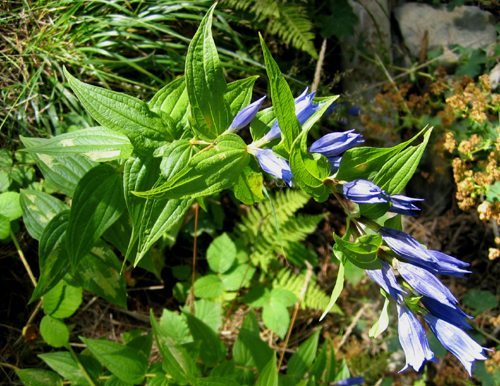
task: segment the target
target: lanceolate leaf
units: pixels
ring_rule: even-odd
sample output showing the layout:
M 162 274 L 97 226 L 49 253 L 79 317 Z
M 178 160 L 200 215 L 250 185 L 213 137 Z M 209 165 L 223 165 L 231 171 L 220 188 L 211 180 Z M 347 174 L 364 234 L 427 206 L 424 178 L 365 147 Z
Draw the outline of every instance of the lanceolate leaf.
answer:
M 115 130 L 127 135 L 130 140 L 136 149 L 141 152 L 147 152 L 157 147 L 161 143 L 174 139 L 171 126 L 171 120 L 151 111 L 146 103 L 125 94 L 115 92 L 81 82 L 64 70 L 64 73 L 68 80 L 69 84 L 81 102 L 92 117 L 102 125 L 112 130 Z
M 64 351 L 37 355 L 53 369 L 76 385 L 88 386 L 89 384 L 83 372 L 69 352 L 65 352 Z M 87 372 L 95 382 L 102 371 L 102 367 L 96 359 L 88 355 L 77 355 L 77 356 Z
M 119 132 L 101 127 L 97 127 L 87 129 L 79 130 L 59 135 L 50 139 L 44 141 L 40 144 L 25 149 L 31 153 L 44 154 L 54 156 L 67 156 L 80 154 L 86 156 L 95 161 L 108 161 L 116 159 L 127 158 L 132 153 L 133 149 L 132 145 L 127 137 Z
M 230 118 L 230 123 L 238 112 L 243 108 L 248 105 L 251 101 L 253 87 L 258 76 L 252 76 L 254 77 L 245 78 L 228 84 L 227 89 L 224 95 L 225 101 L 229 108 Z
M 99 238 L 109 226 L 121 216 L 125 209 L 125 201 L 123 192 L 122 177 L 116 173 L 114 168 L 103 163 L 93 168 L 81 179 L 76 188 L 69 220 L 66 237 L 66 246 L 73 270 L 77 269 L 80 259 L 90 251 Z
M 196 34 L 191 41 L 186 58 L 186 79 L 187 89 L 191 106 L 192 117 L 195 124 L 193 128 L 196 134 L 203 140 L 212 141 L 219 135 L 226 131 L 229 126 L 227 109 L 224 100 L 224 93 L 227 87 L 211 31 L 213 12 L 215 7 L 215 3 L 203 19 Z
M 26 227 L 31 236 L 39 241 L 43 231 L 51 219 L 60 212 L 69 208 L 64 202 L 44 192 L 32 190 L 21 190 L 20 195 L 20 202 L 23 213 L 23 220 Z
M 339 268 L 335 285 L 331 296 L 330 301 L 326 309 L 322 315 L 320 319 L 321 321 L 325 317 L 330 310 L 335 304 L 339 297 L 343 289 L 344 285 L 344 270 L 345 272 L 344 258 L 341 252 L 338 251 L 335 243 L 334 247 L 334 251 L 336 255 L 339 259 Z
M 229 188 L 237 182 L 239 175 L 251 159 L 246 149 L 246 145 L 242 139 L 237 134 L 226 134 L 218 138 L 216 142 L 193 156 L 185 168 L 175 175 L 171 177 L 168 181 L 159 187 L 146 192 L 132 192 L 138 196 L 146 198 L 175 198 L 179 199 L 200 197 L 217 193 L 225 189 Z
M 317 349 L 320 330 L 318 330 L 298 348 L 298 350 L 293 354 L 288 363 L 287 371 L 287 375 L 291 375 L 296 381 L 300 380 L 306 373 L 308 369 L 312 364 L 316 356 Z
M 30 386 L 63 386 L 63 382 L 61 377 L 60 377 L 54 372 L 41 369 L 17 369 L 16 373 L 24 384 Z
M 278 371 L 276 363 L 276 356 L 274 353 L 271 359 L 265 367 L 262 372 L 255 386 L 278 386 Z
M 263 50 L 267 74 L 269 79 L 272 102 L 274 107 L 274 111 L 278 119 L 281 131 L 282 142 L 287 153 L 291 152 L 292 146 L 294 141 L 299 135 L 301 131 L 301 126 L 295 114 L 295 104 L 293 96 L 288 85 L 275 61 L 272 57 L 261 35 L 261 45 Z

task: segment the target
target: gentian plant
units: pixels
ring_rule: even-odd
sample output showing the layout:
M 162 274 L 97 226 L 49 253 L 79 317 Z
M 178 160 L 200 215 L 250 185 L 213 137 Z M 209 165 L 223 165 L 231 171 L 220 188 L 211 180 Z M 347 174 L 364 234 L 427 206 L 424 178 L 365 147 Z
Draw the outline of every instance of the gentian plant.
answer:
M 320 203 L 335 197 L 347 212 L 347 229 L 344 236 L 335 235 L 334 252 L 339 264 L 337 279 L 326 314 L 334 305 L 344 287 L 344 271 L 350 264 L 361 268 L 380 285 L 386 301 L 381 318 L 369 332 L 375 337 L 387 328 L 389 304 L 394 301 L 398 310 L 400 342 L 406 355 L 405 369 L 420 370 L 426 361 L 436 361 L 417 315 L 422 317 L 445 347 L 459 359 L 470 374 L 476 360 L 486 360 L 485 349 L 473 341 L 465 331 L 468 316 L 460 309 L 458 300 L 435 275 L 440 274 L 464 277 L 468 264 L 438 251 L 429 250 L 401 229 L 401 215 L 416 215 L 418 199 L 400 194 L 414 172 L 428 142 L 431 130 L 426 128 L 413 138 L 392 148 L 356 147 L 365 141 L 354 130 L 327 134 L 308 147 L 308 133 L 338 97 L 319 97 L 307 90 L 295 98 L 261 37 L 262 46 L 269 83 L 271 107 L 260 110 L 264 98 L 251 101 L 255 77 L 227 84 L 211 34 L 213 7 L 203 20 L 189 47 L 185 75 L 160 90 L 149 103 L 81 82 L 65 71 L 70 86 L 82 104 L 101 126 L 72 132 L 49 139 L 22 138 L 46 178 L 73 199 L 71 207 L 56 198 L 26 191 L 20 196 L 28 232 L 40 241 L 40 275 L 31 301 L 48 296 L 55 287 L 71 285 L 84 288 L 121 306 L 127 306 L 119 260 L 110 250 L 109 244 L 121 251 L 127 260 L 151 270 L 156 269 L 147 254 L 152 245 L 166 232 L 179 225 L 193 203 L 224 190 L 231 190 L 235 198 L 247 205 L 262 201 L 264 185 L 263 172 L 303 190 Z M 256 376 L 251 370 L 234 369 L 234 363 L 227 365 L 225 348 L 216 333 L 193 315 L 186 313 L 187 324 L 194 339 L 201 341 L 198 358 L 192 359 L 197 347 L 183 345 L 180 337 L 165 329 L 151 316 L 154 337 L 163 360 L 160 365 L 148 369 L 148 361 L 136 351 L 151 349 L 152 341 L 122 346 L 115 343 L 81 338 L 97 360 L 121 381 L 139 385 L 147 377 L 161 379 L 157 384 L 234 385 L 254 382 Z M 287 384 L 324 384 L 353 385 L 363 383 L 363 378 L 326 379 L 320 363 L 311 367 L 308 380 L 303 379 L 312 363 L 308 358 L 306 367 L 294 367 L 291 357 L 286 375 L 279 374 L 274 354 L 268 355 L 269 347 L 259 339 L 251 316 L 246 332 L 254 344 L 264 345 L 263 354 L 249 359 L 249 367 L 256 366 L 259 385 L 278 385 L 278 377 L 287 377 Z M 67 314 L 48 313 L 46 321 L 65 333 L 55 335 L 53 329 L 43 329 L 42 334 L 55 347 L 65 347 L 70 351 L 66 359 L 80 371 L 87 384 L 96 385 L 91 365 L 75 354 L 67 339 L 69 334 L 61 321 Z M 45 220 L 37 222 L 29 218 L 33 205 L 44 211 Z M 249 125 L 253 142 L 248 144 L 237 134 Z M 319 333 L 303 344 L 315 352 Z M 122 352 L 120 366 L 116 365 L 111 353 Z M 207 368 L 232 365 L 231 371 L 216 367 L 209 375 Z M 107 278 L 104 284 L 95 281 L 104 272 Z M 305 362 L 298 349 L 296 363 Z

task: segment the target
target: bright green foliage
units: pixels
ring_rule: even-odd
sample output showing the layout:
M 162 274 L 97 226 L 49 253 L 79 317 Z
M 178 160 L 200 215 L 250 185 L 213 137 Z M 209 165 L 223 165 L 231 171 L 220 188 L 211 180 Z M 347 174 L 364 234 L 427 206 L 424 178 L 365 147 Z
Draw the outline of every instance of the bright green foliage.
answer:
M 55 373 L 50 371 L 39 369 L 26 369 L 24 370 L 16 370 L 17 374 L 24 384 L 26 386 L 62 386 L 63 384 L 62 379 Z
M 57 348 L 69 345 L 69 330 L 65 323 L 58 318 L 54 318 L 48 315 L 45 315 L 40 323 L 40 332 L 45 342 L 51 346 Z
M 308 339 L 303 343 L 301 345 L 288 362 L 287 375 L 291 375 L 295 382 L 299 380 L 304 376 L 316 357 L 316 354 L 318 346 L 318 342 L 320 331 L 318 330 Z
M 43 308 L 46 314 L 59 319 L 65 318 L 71 316 L 79 307 L 82 301 L 82 288 L 72 286 L 61 280 L 54 288 L 44 295 Z
M 61 352 L 55 352 L 39 355 L 40 358 L 50 366 L 53 370 L 57 372 L 65 378 L 76 384 L 84 386 L 89 385 L 81 367 L 80 368 L 69 352 L 59 351 Z M 85 370 L 91 377 L 95 381 L 102 372 L 102 365 L 93 357 L 89 355 L 77 355 L 77 358 L 80 362 Z

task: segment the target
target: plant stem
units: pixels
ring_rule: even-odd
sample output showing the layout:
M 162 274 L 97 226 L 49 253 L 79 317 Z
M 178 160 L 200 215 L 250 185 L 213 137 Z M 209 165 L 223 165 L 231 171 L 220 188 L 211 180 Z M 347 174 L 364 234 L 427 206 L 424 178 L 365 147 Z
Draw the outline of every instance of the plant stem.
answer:
M 75 361 L 85 377 L 88 383 L 92 386 L 96 386 L 96 385 L 90 376 L 85 368 L 82 364 L 78 357 L 70 345 L 68 344 L 66 347 L 69 351 L 72 357 Z
M 316 67 L 314 76 L 314 80 L 311 88 L 311 92 L 313 92 L 317 90 L 320 81 L 323 64 L 326 50 L 327 40 L 328 39 L 324 39 L 321 48 L 318 61 Z
M 13 365 L 6 363 L 0 362 L 0 366 L 4 367 L 8 367 L 13 369 L 17 371 L 18 370 L 19 370 L 21 369 Z
M 195 315 L 194 302 L 194 298 L 195 298 L 194 294 L 195 272 L 196 265 L 197 243 L 198 220 L 199 208 L 199 204 L 200 203 L 196 202 L 195 207 L 195 216 L 194 237 L 193 256 L 192 281 L 190 297 L 190 310 L 191 314 Z
M 17 240 L 15 235 L 11 228 L 10 233 L 10 235 L 20 257 L 21 261 L 22 261 L 24 266 L 27 271 L 30 278 L 35 288 L 37 286 L 37 282 L 27 262 L 23 252 Z

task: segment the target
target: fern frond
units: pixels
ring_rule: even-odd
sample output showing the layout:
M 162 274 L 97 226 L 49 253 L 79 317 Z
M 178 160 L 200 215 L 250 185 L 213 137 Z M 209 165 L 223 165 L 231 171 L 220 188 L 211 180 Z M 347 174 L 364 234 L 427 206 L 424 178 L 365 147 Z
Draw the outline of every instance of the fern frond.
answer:
M 256 1 L 254 0 L 222 0 L 220 4 L 224 7 L 227 7 L 236 10 L 248 11 L 251 7 L 255 5 Z
M 301 309 L 312 309 L 318 311 L 323 311 L 327 308 L 330 298 L 321 288 L 316 281 L 316 276 L 313 274 L 309 283 L 303 300 L 301 303 Z M 291 291 L 299 298 L 306 279 L 306 274 L 304 271 L 297 275 L 292 275 L 292 271 L 285 268 L 280 271 L 273 282 L 273 287 L 282 287 Z M 329 311 L 343 315 L 342 310 L 336 305 Z
M 301 7 L 293 4 L 287 4 L 283 5 L 278 5 L 279 9 L 279 18 L 268 24 L 268 31 L 272 34 L 276 34 L 285 41 L 286 44 L 291 44 L 296 48 L 309 53 L 313 58 L 317 59 L 318 55 L 314 46 L 313 41 L 315 36 L 313 32 L 311 32 L 313 28 L 313 24 L 306 16 Z

